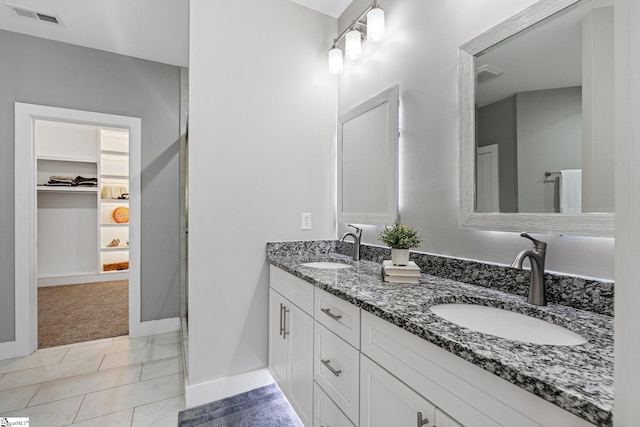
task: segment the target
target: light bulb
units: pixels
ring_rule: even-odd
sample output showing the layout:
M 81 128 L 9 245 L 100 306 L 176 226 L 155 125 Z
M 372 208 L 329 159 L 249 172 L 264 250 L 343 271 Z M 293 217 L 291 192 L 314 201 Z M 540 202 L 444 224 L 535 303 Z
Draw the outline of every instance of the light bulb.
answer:
M 360 57 L 362 49 L 361 46 L 361 32 L 354 28 L 347 32 L 345 38 L 345 57 L 348 59 L 356 59 Z
M 329 72 L 332 74 L 340 74 L 343 70 L 343 60 L 342 51 L 336 44 L 329 50 L 328 54 Z
M 384 12 L 382 8 L 378 7 L 375 7 L 367 13 L 367 40 L 373 42 L 377 42 L 383 40 L 385 37 L 385 25 Z

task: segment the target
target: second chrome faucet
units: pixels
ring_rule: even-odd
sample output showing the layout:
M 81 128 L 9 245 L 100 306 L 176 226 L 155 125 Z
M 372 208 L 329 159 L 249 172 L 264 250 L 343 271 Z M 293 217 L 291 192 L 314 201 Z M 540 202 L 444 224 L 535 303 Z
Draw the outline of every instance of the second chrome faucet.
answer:
M 547 304 L 546 299 L 546 291 L 544 278 L 545 268 L 546 243 L 533 238 L 528 233 L 524 232 L 520 235 L 534 242 L 532 250 L 524 250 L 518 253 L 511 266 L 513 268 L 523 270 L 522 266 L 524 259 L 528 257 L 530 261 L 531 269 L 530 283 L 528 301 L 530 304 L 543 306 Z

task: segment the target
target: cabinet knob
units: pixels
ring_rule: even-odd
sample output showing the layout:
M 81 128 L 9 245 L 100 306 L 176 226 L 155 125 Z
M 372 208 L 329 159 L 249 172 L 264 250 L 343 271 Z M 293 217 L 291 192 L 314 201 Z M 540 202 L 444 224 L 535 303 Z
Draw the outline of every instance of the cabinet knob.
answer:
M 417 427 L 420 427 L 429 423 L 428 417 L 423 420 L 423 415 L 421 412 L 417 412 Z

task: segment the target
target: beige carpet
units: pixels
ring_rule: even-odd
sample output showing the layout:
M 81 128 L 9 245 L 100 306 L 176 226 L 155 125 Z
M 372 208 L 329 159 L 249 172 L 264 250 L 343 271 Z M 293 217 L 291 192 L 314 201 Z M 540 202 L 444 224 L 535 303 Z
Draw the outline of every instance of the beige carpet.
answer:
M 38 348 L 44 348 L 124 335 L 128 335 L 128 280 L 71 285 L 55 286 L 38 288 Z

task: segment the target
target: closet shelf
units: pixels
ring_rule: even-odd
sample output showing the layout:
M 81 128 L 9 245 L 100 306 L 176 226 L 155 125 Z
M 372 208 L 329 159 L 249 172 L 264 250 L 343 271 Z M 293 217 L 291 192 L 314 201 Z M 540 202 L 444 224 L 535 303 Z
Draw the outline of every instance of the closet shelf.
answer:
M 97 194 L 97 187 L 75 187 L 53 186 L 42 186 L 37 186 L 37 191 L 40 192 L 68 193 L 72 193 Z
M 126 227 L 130 224 L 128 223 L 103 223 L 99 225 L 102 227 Z
M 125 204 L 129 202 L 129 199 L 101 199 L 99 200 L 103 203 L 124 204 Z
M 129 246 L 120 246 L 118 247 L 103 247 L 102 246 L 101 251 L 125 251 L 129 250 Z
M 55 161 L 62 162 L 88 163 L 96 164 L 97 162 L 96 158 L 90 159 L 92 158 L 72 158 L 68 157 L 56 156 L 38 155 L 37 160 Z

